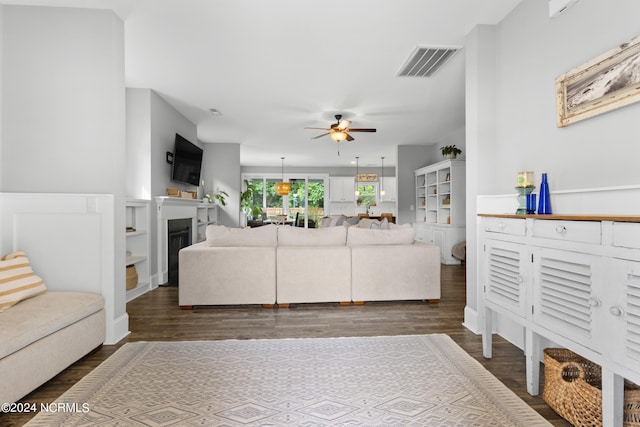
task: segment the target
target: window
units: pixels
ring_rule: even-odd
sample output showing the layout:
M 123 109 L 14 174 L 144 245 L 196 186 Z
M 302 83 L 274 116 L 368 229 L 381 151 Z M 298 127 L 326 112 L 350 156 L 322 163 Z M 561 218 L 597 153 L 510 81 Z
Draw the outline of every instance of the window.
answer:
M 357 188 L 358 194 L 356 202 L 358 206 L 376 206 L 378 190 L 377 192 L 378 183 L 358 183 Z
M 297 226 L 313 228 L 318 227 L 325 212 L 324 208 L 327 195 L 325 182 L 329 176 L 313 176 L 297 175 L 285 176 L 285 181 L 291 182 L 291 190 L 288 196 L 279 196 L 275 191 L 275 183 L 282 181 L 282 176 L 273 174 L 247 174 L 242 177 L 253 189 L 254 193 L 253 203 L 264 211 L 268 219 L 272 219 L 276 215 L 287 215 L 290 221 L 298 220 Z

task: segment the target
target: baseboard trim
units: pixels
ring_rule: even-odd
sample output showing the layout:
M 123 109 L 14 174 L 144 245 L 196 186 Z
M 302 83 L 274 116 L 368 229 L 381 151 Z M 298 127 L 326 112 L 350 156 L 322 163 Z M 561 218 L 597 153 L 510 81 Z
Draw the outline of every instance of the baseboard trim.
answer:
M 464 320 L 462 324 L 464 327 L 468 329 L 475 334 L 481 334 L 482 332 L 478 326 L 478 316 L 477 311 L 473 309 L 467 305 L 464 310 Z
M 105 345 L 112 345 L 116 344 L 130 333 L 128 329 L 129 323 L 129 318 L 127 312 L 117 318 L 112 322 L 112 326 L 111 331 L 107 330 L 107 335 L 105 339 Z

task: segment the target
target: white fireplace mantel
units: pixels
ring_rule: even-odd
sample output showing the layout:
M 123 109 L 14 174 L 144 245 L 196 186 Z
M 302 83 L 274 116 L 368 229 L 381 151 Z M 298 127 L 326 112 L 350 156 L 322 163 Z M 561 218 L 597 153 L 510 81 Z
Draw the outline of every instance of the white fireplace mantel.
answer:
M 156 205 L 158 212 L 157 218 L 158 256 L 159 284 L 168 282 L 168 255 L 167 251 L 168 243 L 168 221 L 175 219 L 191 219 L 192 223 L 191 232 L 192 230 L 192 242 L 196 242 L 197 228 L 197 208 L 201 201 L 199 200 L 164 196 L 156 197 Z

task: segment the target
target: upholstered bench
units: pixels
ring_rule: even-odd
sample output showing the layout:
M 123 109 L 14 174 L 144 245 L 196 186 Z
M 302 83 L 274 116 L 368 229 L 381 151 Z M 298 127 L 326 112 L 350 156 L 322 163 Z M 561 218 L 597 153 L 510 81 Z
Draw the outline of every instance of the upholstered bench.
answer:
M 101 295 L 92 293 L 48 291 L 40 295 L 23 300 L 0 313 L 0 391 L 0 402 L 15 402 L 53 377 L 73 363 L 100 346 L 105 340 L 105 322 L 104 299 Z

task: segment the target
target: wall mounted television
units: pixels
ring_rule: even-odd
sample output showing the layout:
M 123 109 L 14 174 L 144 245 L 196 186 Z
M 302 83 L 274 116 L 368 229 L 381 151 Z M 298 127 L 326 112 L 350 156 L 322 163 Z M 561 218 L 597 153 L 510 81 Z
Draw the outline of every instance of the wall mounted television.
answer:
M 203 150 L 180 135 L 176 133 L 171 176 L 171 180 L 196 186 L 200 185 L 200 179 L 203 154 Z

